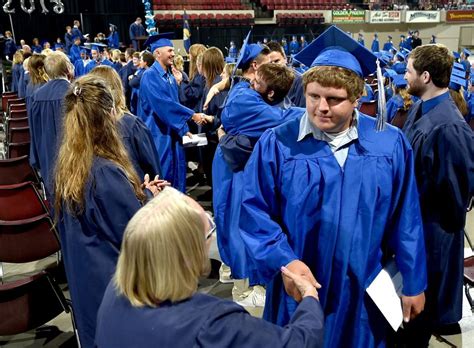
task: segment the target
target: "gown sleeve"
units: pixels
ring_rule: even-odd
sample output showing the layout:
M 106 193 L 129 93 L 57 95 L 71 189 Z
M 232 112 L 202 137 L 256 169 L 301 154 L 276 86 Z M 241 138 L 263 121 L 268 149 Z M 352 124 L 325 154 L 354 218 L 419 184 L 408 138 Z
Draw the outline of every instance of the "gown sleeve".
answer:
M 204 325 L 198 335 L 197 342 L 197 347 L 267 347 L 278 348 L 283 347 L 314 348 L 323 347 L 324 323 L 324 315 L 318 301 L 311 297 L 306 297 L 300 303 L 289 324 L 284 327 L 279 326 L 263 320 L 251 316 L 239 306 L 231 303 L 224 303 L 218 307 L 211 317 Z
M 395 255 L 395 261 L 402 275 L 403 281 L 403 287 L 402 291 L 404 295 L 411 296 L 418 295 L 426 289 L 427 283 L 426 259 L 425 246 L 419 199 L 416 180 L 414 172 L 414 165 L 413 150 L 404 136 L 400 132 L 398 141 L 393 155 L 394 169 L 394 190 L 392 202 L 397 202 L 392 205 L 388 234 L 388 241 L 390 249 Z
M 259 277 L 266 282 L 270 281 L 279 270 L 282 265 L 286 265 L 297 258 L 289 244 L 286 235 L 274 217 L 279 215 L 278 194 L 280 183 L 280 168 L 285 160 L 279 151 L 274 132 L 270 129 L 261 136 L 244 170 L 244 177 L 248 179 L 246 184 L 243 188 L 242 207 L 239 222 L 239 229 L 250 256 L 258 267 Z
M 141 203 L 137 198 L 131 184 L 123 171 L 116 166 L 108 165 L 97 170 L 94 179 L 94 186 L 92 190 L 92 196 L 88 199 L 93 199 L 95 204 L 90 204 L 92 211 L 92 217 L 102 233 L 106 234 L 106 238 L 110 240 L 114 245 L 120 248 L 126 226 L 135 213 L 140 209 Z
M 152 180 L 156 174 L 162 177 L 162 173 L 157 150 L 150 131 L 146 126 L 141 120 L 137 118 L 134 126 L 133 137 L 132 141 L 134 145 L 136 150 L 136 154 L 141 168 L 146 175 L 147 172 Z

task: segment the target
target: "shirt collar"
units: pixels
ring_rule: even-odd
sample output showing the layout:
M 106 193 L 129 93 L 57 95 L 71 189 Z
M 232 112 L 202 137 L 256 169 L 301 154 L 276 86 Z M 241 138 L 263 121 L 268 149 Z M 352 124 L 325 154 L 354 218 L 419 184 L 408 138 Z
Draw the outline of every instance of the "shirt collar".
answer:
M 168 72 L 164 70 L 158 61 L 155 61 L 153 65 L 158 71 L 160 75 L 160 76 L 164 76 L 168 74 Z
M 331 140 L 325 135 L 325 133 L 315 126 L 310 120 L 306 111 L 303 115 L 300 121 L 298 138 L 297 141 L 301 141 L 311 133 L 315 139 L 327 142 Z M 354 109 L 354 113 L 353 115 L 354 119 L 350 129 L 347 135 L 347 141 L 341 142 L 341 147 L 349 142 L 358 138 L 358 133 L 357 129 L 359 117 L 359 111 L 356 109 Z
M 426 101 L 423 101 L 421 106 L 422 110 L 422 115 L 426 114 L 439 104 L 445 100 L 449 98 L 449 91 L 446 91 L 446 92 L 438 96 L 433 98 Z

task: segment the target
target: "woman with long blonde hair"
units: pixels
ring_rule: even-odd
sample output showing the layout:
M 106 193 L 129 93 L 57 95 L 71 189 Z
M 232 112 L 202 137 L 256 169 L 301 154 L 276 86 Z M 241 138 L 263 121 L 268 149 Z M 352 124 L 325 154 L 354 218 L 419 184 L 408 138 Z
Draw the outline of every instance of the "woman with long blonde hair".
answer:
M 72 83 L 64 98 L 64 109 L 63 134 L 55 170 L 54 197 L 55 215 L 60 234 L 62 251 L 79 335 L 82 347 L 94 347 L 94 342 L 97 311 L 106 287 L 112 277 L 120 250 L 124 229 L 129 220 L 144 203 L 146 195 L 139 178 L 135 171 L 120 137 L 113 96 L 103 79 L 93 76 L 86 75 Z M 146 188 L 156 194 L 159 189 L 155 182 L 147 183 Z
M 13 92 L 17 92 L 18 91 L 18 87 L 19 81 L 21 77 L 22 71 L 22 66 L 24 58 L 23 57 L 23 52 L 22 50 L 18 50 L 14 53 L 13 57 L 12 72 L 12 78 L 10 90 Z
M 28 117 L 31 121 L 32 113 L 33 94 L 42 86 L 49 80 L 49 78 L 45 71 L 44 66 L 44 61 L 46 56 L 42 54 L 34 54 L 29 58 L 28 63 L 28 70 L 30 79 L 28 84 L 26 88 L 26 92 L 25 96 L 27 112 Z
M 113 95 L 116 113 L 115 116 L 117 118 L 120 134 L 131 161 L 139 177 L 143 178 L 145 174 L 149 174 L 150 176 L 161 175 L 161 169 L 159 161 L 159 156 L 150 131 L 140 118 L 130 113 L 126 106 L 125 97 L 122 82 L 117 72 L 111 67 L 102 65 L 94 68 L 90 73 L 90 75 L 99 77 L 105 80 Z
M 206 82 L 205 79 L 200 70 L 199 59 L 202 59 L 202 54 L 207 48 L 201 44 L 193 44 L 189 50 L 189 58 L 190 62 L 189 67 L 189 79 L 185 80 L 183 73 L 173 67 L 173 73 L 179 85 L 179 99 L 182 104 L 195 111 L 198 112 L 200 108 L 200 101 L 202 97 Z

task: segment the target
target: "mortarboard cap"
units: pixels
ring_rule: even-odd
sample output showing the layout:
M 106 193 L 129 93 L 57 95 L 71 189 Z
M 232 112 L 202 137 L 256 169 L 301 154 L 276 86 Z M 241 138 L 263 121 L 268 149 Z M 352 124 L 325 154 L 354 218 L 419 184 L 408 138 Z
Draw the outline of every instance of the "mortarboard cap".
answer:
M 400 38 L 405 38 L 406 37 L 403 33 L 402 35 L 401 33 Z
M 239 54 L 236 65 L 235 69 L 244 67 L 259 55 L 263 48 L 261 45 L 257 44 L 249 44 L 250 37 L 251 33 L 251 31 L 249 31 L 245 39 Z
M 450 80 L 449 88 L 455 90 L 455 91 L 459 91 L 461 88 L 462 87 L 467 88 L 467 86 L 468 84 L 466 79 L 452 74 Z
M 353 39 L 343 31 L 335 26 L 332 26 L 314 40 L 305 48 L 295 55 L 295 59 L 307 66 L 335 66 L 345 68 L 354 72 L 363 77 L 375 72 L 377 68 L 376 62 L 377 58 L 373 53 Z
M 453 67 L 452 71 L 452 75 L 459 76 L 457 77 L 465 78 L 466 76 L 466 71 L 462 69 L 462 70 L 455 67 Z
M 386 65 L 390 62 L 390 56 L 389 56 L 385 53 L 381 51 L 377 52 L 372 53 L 381 61 Z
M 109 27 L 113 28 L 113 30 L 117 30 L 118 27 L 114 24 L 110 23 L 109 22 Z
M 462 71 L 465 74 L 464 66 L 460 63 L 456 62 L 454 62 L 453 67 L 453 69 L 457 69 Z
M 72 40 L 74 41 L 78 39 L 81 39 L 81 36 L 79 35 L 73 35 Z
M 391 41 L 392 37 L 391 35 L 390 35 L 388 35 L 388 39 L 390 39 Z
M 107 47 L 107 45 L 100 43 L 92 43 L 90 49 L 92 50 L 99 51 L 97 52 L 102 52 L 105 47 Z
M 403 53 L 401 49 L 400 51 L 396 53 L 396 56 L 402 58 L 402 60 L 405 60 L 407 55 L 404 51 Z
M 404 47 L 403 47 L 399 50 L 402 51 L 405 55 L 405 56 L 409 54 L 411 51 L 411 49 L 408 49 Z
M 150 47 L 151 52 L 154 52 L 157 48 L 166 47 L 174 47 L 172 42 L 171 39 L 175 37 L 173 32 L 168 32 L 166 33 L 165 33 L 149 36 L 147 40 L 145 41 L 144 46 L 145 47 Z
M 451 52 L 453 53 L 454 58 L 459 59 L 460 57 L 460 56 L 459 52 L 455 51 Z
M 471 51 L 469 49 L 465 48 L 464 47 L 463 52 L 465 56 L 470 56 L 471 55 Z
M 402 74 L 396 74 L 393 78 L 393 83 L 396 87 L 401 88 L 405 87 L 407 86 L 407 82 L 404 78 L 404 75 Z
M 384 75 L 386 77 L 388 77 L 392 79 L 396 76 L 397 76 L 397 73 L 392 69 L 387 69 L 386 67 Z

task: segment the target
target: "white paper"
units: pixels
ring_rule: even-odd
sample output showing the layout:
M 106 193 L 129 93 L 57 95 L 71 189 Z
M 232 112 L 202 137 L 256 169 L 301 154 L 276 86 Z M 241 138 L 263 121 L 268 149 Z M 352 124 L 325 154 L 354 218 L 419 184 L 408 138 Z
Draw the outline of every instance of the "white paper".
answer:
M 403 321 L 403 314 L 401 300 L 400 298 L 403 285 L 402 277 L 393 259 L 391 260 L 384 269 L 383 268 L 377 276 L 366 290 L 368 294 L 372 299 L 393 329 L 395 331 L 397 331 Z
M 197 134 L 193 134 L 192 138 L 186 135 L 182 137 L 183 145 L 185 147 L 204 146 L 208 144 L 207 138 L 205 133 L 201 133 Z

